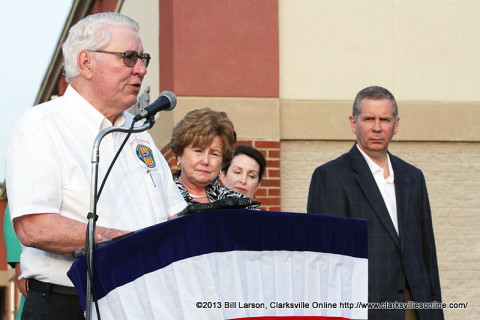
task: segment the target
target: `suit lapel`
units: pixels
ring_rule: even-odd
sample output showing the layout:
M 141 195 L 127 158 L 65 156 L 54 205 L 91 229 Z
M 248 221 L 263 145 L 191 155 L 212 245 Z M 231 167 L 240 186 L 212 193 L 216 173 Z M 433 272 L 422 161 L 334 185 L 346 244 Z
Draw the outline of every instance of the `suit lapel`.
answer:
M 399 238 L 380 192 L 373 176 L 367 163 L 355 144 L 349 153 L 352 161 L 352 168 L 357 174 L 356 180 L 363 192 L 367 200 L 370 204 L 373 210 L 392 239 L 399 249 L 400 247 L 400 243 Z
M 390 157 L 395 176 L 394 180 L 395 186 L 396 199 L 397 207 L 397 214 L 399 227 L 400 239 L 402 243 L 405 238 L 407 230 L 407 226 L 409 195 L 409 183 L 410 185 L 409 176 L 405 173 L 406 169 L 405 166 L 394 156 L 390 155 Z

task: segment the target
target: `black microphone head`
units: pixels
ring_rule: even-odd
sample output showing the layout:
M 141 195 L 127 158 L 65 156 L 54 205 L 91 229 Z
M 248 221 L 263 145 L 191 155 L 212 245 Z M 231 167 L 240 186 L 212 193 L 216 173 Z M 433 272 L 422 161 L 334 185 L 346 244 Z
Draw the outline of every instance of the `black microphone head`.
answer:
M 163 91 L 159 96 L 153 103 L 146 107 L 138 114 L 134 117 L 133 121 L 135 122 L 141 119 L 153 116 L 160 111 L 170 111 L 174 109 L 177 103 L 177 99 L 174 93 L 170 91 Z
M 169 91 L 164 91 L 159 95 L 161 96 L 165 96 L 170 102 L 169 107 L 163 110 L 167 111 L 170 111 L 174 109 L 177 103 L 177 98 L 175 94 L 173 92 Z

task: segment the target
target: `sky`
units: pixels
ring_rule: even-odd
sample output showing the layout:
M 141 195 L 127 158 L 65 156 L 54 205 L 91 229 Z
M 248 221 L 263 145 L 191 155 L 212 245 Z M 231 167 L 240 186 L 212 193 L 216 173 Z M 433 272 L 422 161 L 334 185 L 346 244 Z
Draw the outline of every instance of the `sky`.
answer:
M 0 26 L 2 43 L 0 53 L 0 112 L 2 123 L 0 127 L 0 185 L 5 181 L 5 159 L 10 132 L 21 113 L 33 106 L 69 14 L 74 0 L 0 0 Z

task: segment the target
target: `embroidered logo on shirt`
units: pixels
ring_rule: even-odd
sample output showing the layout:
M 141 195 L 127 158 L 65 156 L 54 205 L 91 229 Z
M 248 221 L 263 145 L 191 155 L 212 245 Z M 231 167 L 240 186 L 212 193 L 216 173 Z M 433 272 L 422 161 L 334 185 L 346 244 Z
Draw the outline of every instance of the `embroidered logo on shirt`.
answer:
M 152 150 L 148 147 L 142 144 L 138 144 L 136 149 L 136 153 L 139 159 L 149 168 L 153 168 L 156 166 Z

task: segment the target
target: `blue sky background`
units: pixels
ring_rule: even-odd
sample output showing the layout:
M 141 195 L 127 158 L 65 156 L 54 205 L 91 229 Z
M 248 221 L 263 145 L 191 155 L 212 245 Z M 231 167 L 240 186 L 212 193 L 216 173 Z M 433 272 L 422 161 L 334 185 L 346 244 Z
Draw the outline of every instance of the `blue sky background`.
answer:
M 21 113 L 33 106 L 48 67 L 72 6 L 73 0 L 0 0 L 0 28 L 2 43 L 0 53 L 0 116 L 2 120 L 0 127 L 0 184 L 4 182 L 5 176 L 5 159 L 10 132 Z

